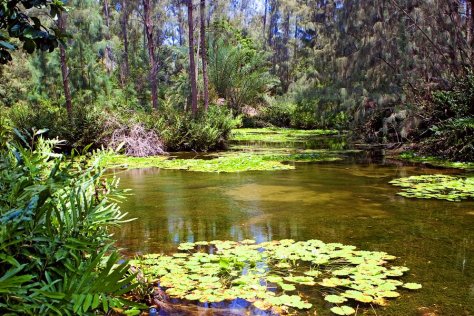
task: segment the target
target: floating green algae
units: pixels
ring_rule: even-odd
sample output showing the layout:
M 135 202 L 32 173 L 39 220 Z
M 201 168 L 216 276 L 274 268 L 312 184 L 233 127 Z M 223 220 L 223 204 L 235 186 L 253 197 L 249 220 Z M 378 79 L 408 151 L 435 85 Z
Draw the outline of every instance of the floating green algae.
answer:
M 250 141 L 273 142 L 291 142 L 306 141 L 310 139 L 318 136 L 331 135 L 336 135 L 340 133 L 335 130 L 300 130 L 292 129 L 270 128 L 245 128 L 243 129 L 236 129 L 232 131 L 231 140 L 236 141 Z
M 389 182 L 389 183 L 403 188 L 399 195 L 410 198 L 431 199 L 436 199 L 452 201 L 459 201 L 474 198 L 474 178 L 468 178 L 444 175 L 422 175 L 396 179 Z
M 418 155 L 411 151 L 407 151 L 402 153 L 397 156 L 391 157 L 392 158 L 399 159 L 410 162 L 416 163 L 420 163 L 433 166 L 435 167 L 450 168 L 468 170 L 474 170 L 474 162 L 455 162 L 441 159 L 436 157 L 428 156 L 424 156 Z
M 387 305 L 390 299 L 400 296 L 399 290 L 414 290 L 422 287 L 415 283 L 404 283 L 398 279 L 407 272 L 408 268 L 389 264 L 397 258 L 384 252 L 361 251 L 352 246 L 335 243 L 325 243 L 319 240 L 297 241 L 288 239 L 257 244 L 254 240 L 245 240 L 240 242 L 220 241 L 185 243 L 178 246 L 183 252 L 170 256 L 155 254 L 146 255 L 130 263 L 142 272 L 147 281 L 159 287 L 169 297 L 165 299 L 177 299 L 189 304 L 230 302 L 236 299 L 246 300 L 256 308 L 282 314 L 296 310 L 309 310 L 315 307 L 300 294 L 305 287 L 315 287 L 322 295 L 335 315 L 351 315 L 355 313 L 354 305 L 360 310 L 378 305 L 383 306 Z
M 266 171 L 289 170 L 295 169 L 294 165 L 285 164 L 284 162 L 315 162 L 334 161 L 342 159 L 335 154 L 327 152 L 313 153 L 287 154 L 242 153 L 220 153 L 212 159 L 181 159 L 170 157 L 147 157 L 141 158 L 121 156 L 113 156 L 104 158 L 103 164 L 110 168 L 126 168 L 130 169 L 156 167 L 164 169 L 179 170 L 184 170 L 198 172 L 216 172 L 231 173 L 249 171 Z

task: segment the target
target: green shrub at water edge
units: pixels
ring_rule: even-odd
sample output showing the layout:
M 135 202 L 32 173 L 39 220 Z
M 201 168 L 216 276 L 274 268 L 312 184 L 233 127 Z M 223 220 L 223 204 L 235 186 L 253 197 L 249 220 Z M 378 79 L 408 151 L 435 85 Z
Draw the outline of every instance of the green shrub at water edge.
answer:
M 165 145 L 167 151 L 186 151 L 190 150 L 199 151 L 207 151 L 225 148 L 228 139 L 232 130 L 240 125 L 241 121 L 239 117 L 235 118 L 231 112 L 226 108 L 222 106 L 213 106 L 212 104 L 206 112 L 201 112 L 194 118 L 190 112 L 184 112 L 168 105 L 159 112 L 148 115 L 143 118 L 147 127 L 154 130 L 158 133 Z
M 53 152 L 54 147 L 58 145 L 58 141 L 40 139 L 38 133 L 30 141 L 18 133 L 17 137 L 26 141 L 21 145 L 14 143 L 2 143 L 0 149 L 0 291 L 0 314 L 42 315 L 83 315 L 96 311 L 104 314 L 115 308 L 134 305 L 123 300 L 121 295 L 130 291 L 137 285 L 130 285 L 135 276 L 129 273 L 128 263 L 119 263 L 119 255 L 113 250 L 108 227 L 120 225 L 126 214 L 121 213 L 114 199 L 119 197 L 115 181 L 102 179 L 103 169 L 99 167 L 99 156 L 94 158 L 90 164 L 68 161 L 64 157 Z
M 10 109 L 9 114 L 13 126 L 22 131 L 29 131 L 43 129 L 47 129 L 47 133 L 43 135 L 51 139 L 58 138 L 65 141 L 62 145 L 63 148 L 83 148 L 91 144 L 97 149 L 106 144 L 106 139 L 112 134 L 113 130 L 108 130 L 106 126 L 106 121 L 109 116 L 104 108 L 92 106 L 84 107 L 73 107 L 72 118 L 69 118 L 64 107 L 43 100 L 41 103 L 34 105 L 17 105 Z

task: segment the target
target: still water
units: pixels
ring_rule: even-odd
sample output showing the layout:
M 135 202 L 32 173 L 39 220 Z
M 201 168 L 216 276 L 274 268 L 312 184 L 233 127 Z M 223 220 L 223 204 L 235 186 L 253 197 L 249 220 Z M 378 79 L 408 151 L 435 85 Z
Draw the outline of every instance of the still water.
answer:
M 454 172 L 449 170 L 431 169 L 423 166 L 405 165 L 380 158 L 373 159 L 365 154 L 349 155 L 342 161 L 327 163 L 297 163 L 296 170 L 272 172 L 250 172 L 230 174 L 201 173 L 155 169 L 116 171 L 121 180 L 121 187 L 131 189 L 132 194 L 122 205 L 122 209 L 137 220 L 124 225 L 114 233 L 119 245 L 127 256 L 146 253 L 168 253 L 176 251 L 177 245 L 182 242 L 255 239 L 259 242 L 289 238 L 297 240 L 319 239 L 325 242 L 335 242 L 354 245 L 363 250 L 382 251 L 400 257 L 396 263 L 411 268 L 406 280 L 423 284 L 423 289 L 415 292 L 405 292 L 388 306 L 365 311 L 365 315 L 474 315 L 474 201 L 456 202 L 408 199 L 396 195 L 399 189 L 388 184 L 392 179 L 411 175 Z M 318 315 L 327 315 L 328 309 L 314 292 Z

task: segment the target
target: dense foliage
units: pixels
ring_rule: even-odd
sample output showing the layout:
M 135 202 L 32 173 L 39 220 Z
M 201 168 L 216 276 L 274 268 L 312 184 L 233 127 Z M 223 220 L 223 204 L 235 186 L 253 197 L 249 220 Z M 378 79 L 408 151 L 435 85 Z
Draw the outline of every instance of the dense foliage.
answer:
M 18 51 L 14 52 L 13 62 L 0 68 L 0 104 L 9 107 L 21 105 L 51 116 L 51 108 L 68 108 L 67 114 L 72 121 L 96 124 L 83 131 L 73 124 L 67 128 L 75 136 L 65 135 L 51 121 L 36 118 L 42 126 L 24 121 L 23 127 L 49 128 L 51 136 L 58 135 L 79 146 L 86 144 L 89 138 L 103 140 L 99 135 L 129 128 L 128 136 L 134 126 L 128 123 L 110 131 L 102 127 L 104 118 L 86 117 L 80 112 L 107 113 L 106 121 L 124 121 L 119 118 L 137 112 L 134 123 L 146 128 L 146 115 L 154 112 L 151 117 L 173 117 L 175 126 L 165 126 L 166 131 L 153 130 L 155 134 L 148 139 L 156 139 L 170 149 L 184 149 L 205 150 L 220 147 L 221 137 L 208 135 L 215 140 L 201 146 L 194 141 L 185 140 L 186 146 L 177 143 L 184 127 L 196 135 L 195 124 L 182 123 L 194 120 L 185 112 L 192 111 L 196 117 L 195 98 L 200 100 L 199 111 L 206 112 L 208 95 L 210 104 L 221 104 L 233 110 L 233 115 L 245 114 L 244 124 L 248 126 L 276 126 L 308 129 L 329 128 L 352 130 L 356 138 L 369 142 L 400 144 L 410 142 L 422 143 L 416 149 L 428 154 L 456 160 L 472 160 L 473 151 L 469 136 L 472 130 L 472 110 L 462 110 L 462 106 L 468 106 L 473 63 L 474 25 L 471 1 L 374 1 L 313 0 L 223 1 L 204 1 L 204 9 L 197 13 L 198 1 L 155 0 L 144 3 L 119 0 L 75 0 L 67 3 L 67 11 L 61 11 L 62 22 L 45 20 L 43 32 L 57 27 L 73 35 L 66 40 L 67 49 L 49 54 L 37 50 L 30 58 Z M 36 1 L 34 9 L 26 10 L 24 32 L 38 27 L 35 16 L 58 13 L 45 10 L 44 1 Z M 7 1 L 2 13 L 18 8 L 19 1 Z M 17 34 L 20 41 L 41 40 Z M 151 153 L 157 153 L 163 146 L 156 143 Z M 63 3 L 56 1 L 46 3 L 60 8 Z M 59 116 L 67 116 L 64 110 L 53 110 Z M 186 21 L 186 17 L 194 9 L 193 19 Z M 169 130 L 181 130 L 169 137 Z M 191 55 L 196 62 L 191 70 Z M 1 28 L 9 29 L 4 21 Z
M 16 1 L 2 1 L 0 4 L 0 64 L 5 64 L 13 59 L 10 52 L 18 48 L 13 39 L 17 39 L 23 43 L 23 49 L 27 52 L 31 54 L 37 49 L 52 52 L 59 44 L 60 39 L 62 35 L 59 29 L 45 26 L 46 23 L 37 15 L 33 16 L 30 9 L 36 8 L 49 10 L 50 16 L 54 18 L 64 10 L 62 1 L 35 0 L 18 0 Z
M 27 138 L 17 135 L 25 141 L 21 144 L 2 141 L 0 152 L 0 294 L 0 314 L 43 315 L 82 315 L 97 310 L 107 313 L 110 309 L 130 305 L 119 296 L 135 288 L 130 282 L 135 276 L 129 273 L 128 263 L 119 263 L 119 255 L 112 249 L 109 228 L 123 222 L 125 214 L 121 213 L 113 198 L 118 198 L 114 180 L 102 179 L 103 170 L 99 167 L 97 158 L 88 166 L 76 160 L 69 160 L 53 151 L 58 142 L 42 139 L 39 131 Z

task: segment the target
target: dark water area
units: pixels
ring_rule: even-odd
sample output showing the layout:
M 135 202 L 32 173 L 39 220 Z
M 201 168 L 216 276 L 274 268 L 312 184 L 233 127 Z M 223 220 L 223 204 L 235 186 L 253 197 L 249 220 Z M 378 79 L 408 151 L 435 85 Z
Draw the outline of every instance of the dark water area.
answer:
M 125 224 L 114 234 L 124 254 L 130 256 L 147 253 L 171 253 L 182 242 L 254 239 L 258 242 L 290 238 L 297 240 L 319 239 L 325 242 L 335 242 L 354 245 L 363 250 L 382 251 L 399 257 L 395 264 L 411 268 L 404 279 L 424 285 L 421 290 L 402 294 L 388 306 L 365 310 L 364 315 L 429 315 L 422 312 L 430 311 L 438 315 L 474 315 L 474 201 L 454 202 L 434 200 L 407 199 L 396 195 L 399 189 L 387 183 L 392 179 L 413 175 L 440 173 L 459 173 L 459 171 L 436 169 L 386 160 L 377 153 L 363 152 L 345 155 L 342 161 L 327 163 L 296 163 L 296 170 L 269 172 L 251 172 L 224 174 L 152 169 L 117 171 L 122 188 L 132 189 L 132 193 L 122 205 L 122 209 L 137 220 Z M 307 292 L 313 299 L 319 316 L 328 314 L 328 309 L 317 293 Z

